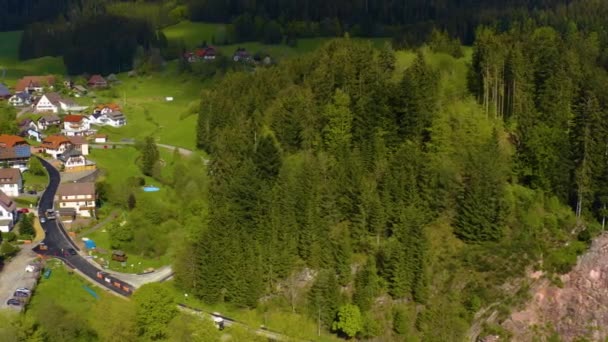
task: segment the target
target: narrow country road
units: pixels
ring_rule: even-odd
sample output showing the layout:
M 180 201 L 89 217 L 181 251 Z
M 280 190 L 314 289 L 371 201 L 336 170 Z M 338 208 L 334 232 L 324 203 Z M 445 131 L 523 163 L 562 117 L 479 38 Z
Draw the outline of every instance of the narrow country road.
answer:
M 132 285 L 114 277 L 97 278 L 98 271 L 103 271 L 87 261 L 84 257 L 78 254 L 72 255 L 67 251 L 70 249 L 80 250 L 68 236 L 60 222 L 55 220 L 48 220 L 41 224 L 45 232 L 44 244 L 48 247 L 48 250 L 41 250 L 39 245 L 32 250 L 42 255 L 46 255 L 58 258 L 62 260 L 69 266 L 76 269 L 83 274 L 92 280 L 117 293 L 124 296 L 129 296 L 132 292 L 134 288 Z M 40 157 L 39 159 L 49 174 L 49 183 L 42 195 L 39 202 L 38 213 L 39 217 L 44 217 L 46 210 L 53 208 L 54 197 L 60 182 L 60 172 L 49 163 Z

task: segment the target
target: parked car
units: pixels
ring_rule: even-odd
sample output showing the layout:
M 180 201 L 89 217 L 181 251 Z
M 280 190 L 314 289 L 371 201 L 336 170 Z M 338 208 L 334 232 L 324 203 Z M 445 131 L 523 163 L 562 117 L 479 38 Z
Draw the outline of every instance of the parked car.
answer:
M 28 190 L 27 193 L 31 195 L 36 195 L 37 193 L 37 191 L 35 190 Z
M 25 208 L 21 208 L 16 211 L 19 213 L 24 214 L 29 213 L 29 209 Z
M 68 251 L 68 253 L 73 256 L 73 255 L 77 255 L 78 254 L 76 250 L 74 248 L 70 248 L 66 250 Z
M 23 292 L 30 294 L 31 292 L 31 290 L 27 288 L 17 288 L 16 291 Z
M 52 209 L 47 209 L 45 213 L 45 215 L 48 220 L 52 220 L 56 218 L 56 215 L 54 210 Z
M 17 306 L 21 306 L 22 304 L 22 302 L 15 298 L 12 298 L 8 300 L 6 304 L 8 305 Z
M 15 297 L 19 297 L 24 298 L 29 297 L 29 293 L 17 291 L 15 291 L 13 295 Z
M 40 221 L 41 223 L 45 223 L 46 222 L 46 218 L 42 217 L 41 216 Z

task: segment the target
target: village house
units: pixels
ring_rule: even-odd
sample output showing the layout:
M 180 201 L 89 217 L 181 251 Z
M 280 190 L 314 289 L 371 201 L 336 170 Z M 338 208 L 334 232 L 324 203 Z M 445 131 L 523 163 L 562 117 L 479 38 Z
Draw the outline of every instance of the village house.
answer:
M 188 52 L 184 54 L 184 58 L 190 63 L 197 62 L 200 60 L 214 60 L 218 54 L 216 48 L 212 46 L 207 46 L 202 48 L 197 49 L 193 52 Z
M 87 160 L 83 153 L 75 148 L 71 148 L 59 156 L 58 159 L 63 162 L 64 170 L 66 172 L 77 172 L 82 171 L 93 170 L 96 168 L 96 164 L 89 160 Z
M 2 134 L 0 137 L 0 164 L 5 164 L 13 168 L 17 168 L 24 172 L 27 168 L 27 164 L 31 155 L 30 145 L 21 137 L 13 135 Z
M 236 62 L 241 62 L 248 63 L 252 61 L 252 57 L 249 53 L 245 48 L 240 48 L 239 46 L 233 55 L 233 61 Z
M 0 100 L 6 100 L 10 98 L 12 96 L 10 90 L 4 84 L 0 83 Z
M 16 212 L 17 208 L 16 203 L 8 196 L 4 192 L 0 191 L 0 231 L 5 233 L 10 232 L 16 222 L 17 216 Z
M 114 127 L 121 127 L 126 125 L 126 118 L 122 112 L 121 113 L 120 108 L 118 105 L 111 103 L 112 104 L 101 105 L 96 108 L 93 113 L 89 118 L 90 123 L 96 125 L 108 125 Z
M 45 86 L 52 90 L 56 80 L 54 76 L 26 76 L 18 81 L 15 87 L 16 92 L 41 93 L 43 93 Z
M 48 114 L 43 116 L 38 119 L 38 129 L 42 131 L 46 130 L 47 129 L 52 126 L 60 126 L 61 124 L 61 120 L 58 115 L 52 114 Z
M 68 138 L 73 147 L 83 155 L 89 155 L 89 146 L 88 142 L 84 137 L 80 136 L 73 136 Z
M 48 93 L 41 96 L 35 106 L 36 111 L 41 112 L 47 112 L 58 113 L 59 111 L 66 112 L 73 112 L 80 111 L 86 109 L 86 106 L 80 106 L 70 99 L 62 98 L 59 94 L 55 93 Z
M 72 92 L 75 97 L 81 97 L 87 94 L 88 92 L 88 91 L 84 86 L 80 85 L 76 85 L 71 88 Z
M 108 86 L 107 82 L 101 75 L 97 74 L 91 76 L 86 84 L 90 87 L 97 88 L 104 88 Z
M 43 139 L 42 143 L 42 147 L 44 148 L 46 154 L 51 155 L 54 159 L 58 159 L 58 156 L 62 154 L 68 150 L 72 147 L 70 140 L 66 137 L 62 135 L 52 135 L 54 136 L 49 136 Z
M 18 127 L 19 129 L 19 136 L 29 138 L 31 138 L 39 142 L 41 141 L 41 135 L 36 124 L 33 120 L 29 119 L 25 119 L 20 122 Z
M 96 203 L 95 184 L 91 182 L 78 183 L 74 182 L 72 183 L 62 183 L 60 184 L 55 197 L 56 206 L 59 210 L 61 215 L 68 214 L 71 212 L 78 216 L 89 217 L 94 216 L 94 214 Z
M 67 136 L 85 136 L 93 133 L 90 128 L 90 124 L 89 119 L 84 116 L 80 115 L 68 115 L 64 117 L 64 123 L 62 132 Z
M 23 91 L 22 92 L 18 92 L 16 93 L 8 99 L 9 104 L 16 107 L 26 106 L 31 105 L 32 101 L 32 97 L 30 93 Z
M 0 190 L 8 196 L 13 197 L 18 197 L 23 190 L 23 184 L 22 175 L 20 170 L 15 168 L 0 168 Z

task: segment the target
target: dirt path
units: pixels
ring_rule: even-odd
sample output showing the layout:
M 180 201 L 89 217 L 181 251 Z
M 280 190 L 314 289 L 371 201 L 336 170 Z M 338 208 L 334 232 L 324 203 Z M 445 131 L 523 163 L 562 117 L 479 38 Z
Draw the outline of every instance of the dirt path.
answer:
M 36 253 L 31 251 L 31 246 L 28 245 L 23 248 L 14 258 L 4 265 L 4 267 L 0 273 L 0 309 L 4 309 L 10 306 L 6 305 L 7 300 L 13 297 L 13 292 L 20 287 L 29 287 L 31 282 L 33 274 L 25 271 L 25 267 L 37 257 Z M 15 308 L 12 305 L 11 308 Z

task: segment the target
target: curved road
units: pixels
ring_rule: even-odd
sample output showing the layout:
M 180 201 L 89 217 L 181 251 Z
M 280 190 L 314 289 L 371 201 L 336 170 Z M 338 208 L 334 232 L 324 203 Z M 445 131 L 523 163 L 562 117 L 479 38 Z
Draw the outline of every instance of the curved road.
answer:
M 123 296 L 129 296 L 133 290 L 133 286 L 110 275 L 104 276 L 104 279 L 97 278 L 98 272 L 103 271 L 90 263 L 82 256 L 78 254 L 74 255 L 70 255 L 67 251 L 71 248 L 78 250 L 79 249 L 68 236 L 60 222 L 53 220 L 48 220 L 41 224 L 45 232 L 44 244 L 48 247 L 48 251 L 41 251 L 38 245 L 33 250 L 39 254 L 52 256 L 63 260 L 69 266 L 78 270 L 91 279 L 105 287 Z M 53 208 L 54 197 L 60 182 L 60 176 L 59 171 L 43 159 L 39 158 L 49 175 L 49 183 L 42 195 L 39 202 L 38 213 L 39 217 L 44 217 L 45 210 Z

